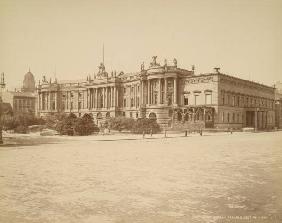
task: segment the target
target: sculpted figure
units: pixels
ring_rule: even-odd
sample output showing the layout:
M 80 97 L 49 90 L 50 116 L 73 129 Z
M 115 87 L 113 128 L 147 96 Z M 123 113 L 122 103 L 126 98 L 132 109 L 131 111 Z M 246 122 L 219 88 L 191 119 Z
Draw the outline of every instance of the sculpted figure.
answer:
M 177 61 L 175 57 L 173 60 L 173 62 L 175 67 L 177 67 Z
M 144 69 L 144 61 L 141 65 L 141 71 L 145 70 Z

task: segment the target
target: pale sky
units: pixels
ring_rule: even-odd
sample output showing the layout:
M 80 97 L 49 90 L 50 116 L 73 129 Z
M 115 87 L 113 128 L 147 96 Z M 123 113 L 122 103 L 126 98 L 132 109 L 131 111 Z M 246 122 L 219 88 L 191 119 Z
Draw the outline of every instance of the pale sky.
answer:
M 144 60 L 146 68 L 154 54 L 158 56 L 158 62 L 163 63 L 164 58 L 170 60 L 177 58 L 179 67 L 191 69 L 191 65 L 195 65 L 197 73 L 211 72 L 214 67 L 219 66 L 224 73 L 270 85 L 274 84 L 278 80 L 282 81 L 282 0 L 276 0 L 169 0 L 157 0 L 129 1 L 113 0 L 94 1 L 24 0 L 0 0 L 0 72 L 4 72 L 9 89 L 21 86 L 24 74 L 30 69 L 35 76 L 37 82 L 43 75 L 54 78 L 55 70 L 57 78 L 62 80 L 83 78 L 98 71 L 98 66 L 102 59 L 102 45 L 105 44 L 105 65 L 108 72 L 114 70 L 128 72 L 135 72 L 140 70 L 140 65 Z

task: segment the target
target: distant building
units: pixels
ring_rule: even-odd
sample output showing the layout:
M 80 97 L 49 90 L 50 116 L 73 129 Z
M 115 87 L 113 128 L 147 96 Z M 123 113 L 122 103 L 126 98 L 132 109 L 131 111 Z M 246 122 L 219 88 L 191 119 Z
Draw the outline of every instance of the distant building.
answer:
M 3 88 L 1 92 L 1 97 L 3 102 L 5 103 L 9 103 L 11 105 L 14 114 L 18 114 L 29 113 L 36 114 L 36 103 L 37 97 L 35 89 L 35 82 L 33 74 L 32 74 L 29 69 L 29 72 L 25 74 L 23 84 L 22 90 L 20 91 L 19 91 L 15 89 L 15 91 L 9 91 Z M 3 79 L 1 75 L 1 86 L 5 86 L 4 77 L 4 73 L 3 75 Z
M 22 91 L 25 92 L 29 92 L 34 93 L 36 91 L 35 84 L 35 80 L 33 75 L 30 71 L 30 68 L 28 72 L 29 73 L 26 73 L 24 77 Z
M 215 68 L 213 73 L 195 75 L 194 67 L 190 70 L 178 68 L 176 58 L 169 65 L 166 59 L 163 65 L 158 64 L 155 55 L 147 70 L 142 63 L 140 71 L 135 73 L 111 72 L 111 74 L 107 73 L 103 63 L 100 64 L 98 73 L 92 77 L 88 76 L 85 80 L 67 81 L 47 81 L 45 77 L 38 87 L 38 111 L 41 117 L 61 112 L 66 113 L 73 113 L 80 116 L 86 113 L 91 113 L 98 124 L 102 123 L 111 117 L 122 116 L 136 118 L 146 117 L 152 119 L 156 119 L 159 124 L 163 127 L 170 128 L 186 128 L 197 125 L 201 128 L 234 128 L 239 129 L 245 127 L 253 127 L 257 129 L 264 129 L 273 128 L 275 124 L 274 99 L 274 88 L 254 82 L 241 79 L 221 73 L 219 68 Z
M 277 82 L 275 85 L 275 116 L 275 125 L 276 127 L 281 129 L 282 127 L 282 82 Z

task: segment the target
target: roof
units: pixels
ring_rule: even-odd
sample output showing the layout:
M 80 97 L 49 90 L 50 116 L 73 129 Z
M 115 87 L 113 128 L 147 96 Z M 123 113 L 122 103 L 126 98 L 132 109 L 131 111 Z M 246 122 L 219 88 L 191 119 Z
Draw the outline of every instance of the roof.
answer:
M 256 82 L 240 78 L 230 75 L 222 73 L 203 73 L 205 74 L 201 74 L 193 76 L 193 77 L 206 76 L 219 75 L 225 77 L 231 78 L 236 80 L 248 82 L 248 83 L 261 86 L 262 87 L 268 88 L 273 90 L 274 88 L 274 87 L 263 84 Z
M 6 91 L 8 92 L 3 92 L 3 94 L 8 93 L 8 94 L 12 94 L 13 96 L 22 97 L 36 97 L 36 94 L 31 92 L 25 92 L 19 91 L 21 92 L 13 91 Z

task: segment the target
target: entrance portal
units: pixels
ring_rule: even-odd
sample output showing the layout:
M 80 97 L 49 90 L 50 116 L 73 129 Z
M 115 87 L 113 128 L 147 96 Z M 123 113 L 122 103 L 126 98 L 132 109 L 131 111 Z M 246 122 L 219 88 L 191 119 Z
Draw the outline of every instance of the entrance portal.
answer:
M 246 111 L 246 127 L 255 127 L 255 122 L 254 124 L 255 118 L 255 112 L 253 111 Z

